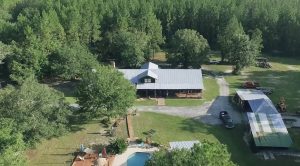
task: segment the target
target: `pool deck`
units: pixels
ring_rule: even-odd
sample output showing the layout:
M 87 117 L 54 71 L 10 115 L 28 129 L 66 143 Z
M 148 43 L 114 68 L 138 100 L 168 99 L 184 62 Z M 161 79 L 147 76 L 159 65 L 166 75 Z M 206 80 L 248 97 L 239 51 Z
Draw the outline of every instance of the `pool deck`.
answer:
M 127 160 L 129 156 L 136 152 L 142 152 L 153 153 L 154 151 L 158 151 L 158 148 L 150 148 L 146 149 L 146 148 L 128 147 L 126 151 L 122 154 L 120 155 L 116 155 L 114 160 L 112 166 L 127 166 Z

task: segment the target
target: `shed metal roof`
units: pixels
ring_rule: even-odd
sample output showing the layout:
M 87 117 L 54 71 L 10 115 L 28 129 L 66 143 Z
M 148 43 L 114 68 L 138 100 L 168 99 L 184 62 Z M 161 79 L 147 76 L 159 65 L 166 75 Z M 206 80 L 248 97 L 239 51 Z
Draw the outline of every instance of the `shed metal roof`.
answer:
M 125 78 L 129 80 L 135 85 L 137 89 L 191 89 L 204 89 L 203 82 L 202 73 L 201 69 L 119 69 L 119 71 L 123 73 Z M 157 75 L 157 80 L 153 83 L 141 83 L 140 80 L 140 74 L 145 72 L 146 71 L 150 71 L 156 75 Z
M 241 99 L 242 100 L 248 100 L 263 99 L 268 99 L 270 100 L 262 91 L 253 89 L 237 89 L 236 92 Z
M 200 143 L 200 142 L 196 140 L 194 141 L 183 141 L 169 142 L 169 143 L 171 150 L 178 149 L 191 149 L 194 145 L 195 144 Z
M 290 147 L 292 143 L 292 141 L 287 130 L 280 114 L 272 114 L 256 113 L 258 114 L 248 112 L 247 115 L 249 122 L 254 141 L 256 146 L 261 147 Z
M 251 108 L 252 112 L 257 113 L 276 114 L 279 112 L 277 110 L 271 101 L 272 100 L 266 99 L 256 99 L 254 100 L 249 100 L 248 102 Z

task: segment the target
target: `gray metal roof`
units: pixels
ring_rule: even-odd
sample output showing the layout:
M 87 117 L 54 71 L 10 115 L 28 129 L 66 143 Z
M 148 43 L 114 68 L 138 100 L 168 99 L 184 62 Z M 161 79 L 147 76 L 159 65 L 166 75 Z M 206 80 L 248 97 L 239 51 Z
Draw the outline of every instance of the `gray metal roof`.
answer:
M 257 113 L 276 114 L 279 112 L 277 110 L 271 101 L 272 100 L 264 99 L 256 99 L 254 100 L 249 100 L 248 102 L 251 108 L 252 112 Z
M 141 69 L 159 69 L 158 65 L 151 62 L 148 62 L 146 63 L 141 66 Z
M 200 142 L 196 140 L 197 141 L 185 141 L 169 142 L 169 143 L 171 150 L 178 149 L 191 149 L 194 145 L 195 144 L 200 143 Z
M 248 100 L 263 99 L 268 99 L 270 100 L 262 91 L 253 89 L 237 89 L 236 92 L 241 99 L 242 100 Z
M 247 113 L 247 115 L 249 122 L 252 135 L 256 146 L 265 147 L 290 147 L 292 143 L 292 141 L 280 114 L 271 114 L 257 113 L 259 114 L 251 113 Z
M 203 82 L 202 73 L 201 69 L 119 69 L 119 71 L 123 73 L 125 78 L 129 80 L 135 85 L 137 89 L 191 89 L 204 89 Z M 141 83 L 140 81 L 141 77 L 139 75 L 145 72 L 150 73 L 151 73 L 151 75 L 155 75 L 158 77 L 152 77 L 156 79 L 155 83 Z
M 144 77 L 148 76 L 155 79 L 158 79 L 158 77 L 155 73 L 150 70 L 147 70 L 142 73 L 138 75 L 139 80 L 140 78 L 144 78 Z

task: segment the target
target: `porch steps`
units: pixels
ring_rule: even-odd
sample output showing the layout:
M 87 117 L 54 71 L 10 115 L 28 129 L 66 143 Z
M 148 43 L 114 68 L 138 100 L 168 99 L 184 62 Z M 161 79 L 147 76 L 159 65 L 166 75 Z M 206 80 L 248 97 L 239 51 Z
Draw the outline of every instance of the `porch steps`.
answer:
M 157 98 L 157 106 L 165 106 L 165 98 Z

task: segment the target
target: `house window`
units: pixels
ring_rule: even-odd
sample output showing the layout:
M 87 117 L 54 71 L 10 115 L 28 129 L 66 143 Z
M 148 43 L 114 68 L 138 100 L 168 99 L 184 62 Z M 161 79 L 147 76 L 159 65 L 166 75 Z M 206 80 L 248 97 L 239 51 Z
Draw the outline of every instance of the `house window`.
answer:
M 145 78 L 144 81 L 144 83 L 151 83 L 151 79 L 149 78 Z

